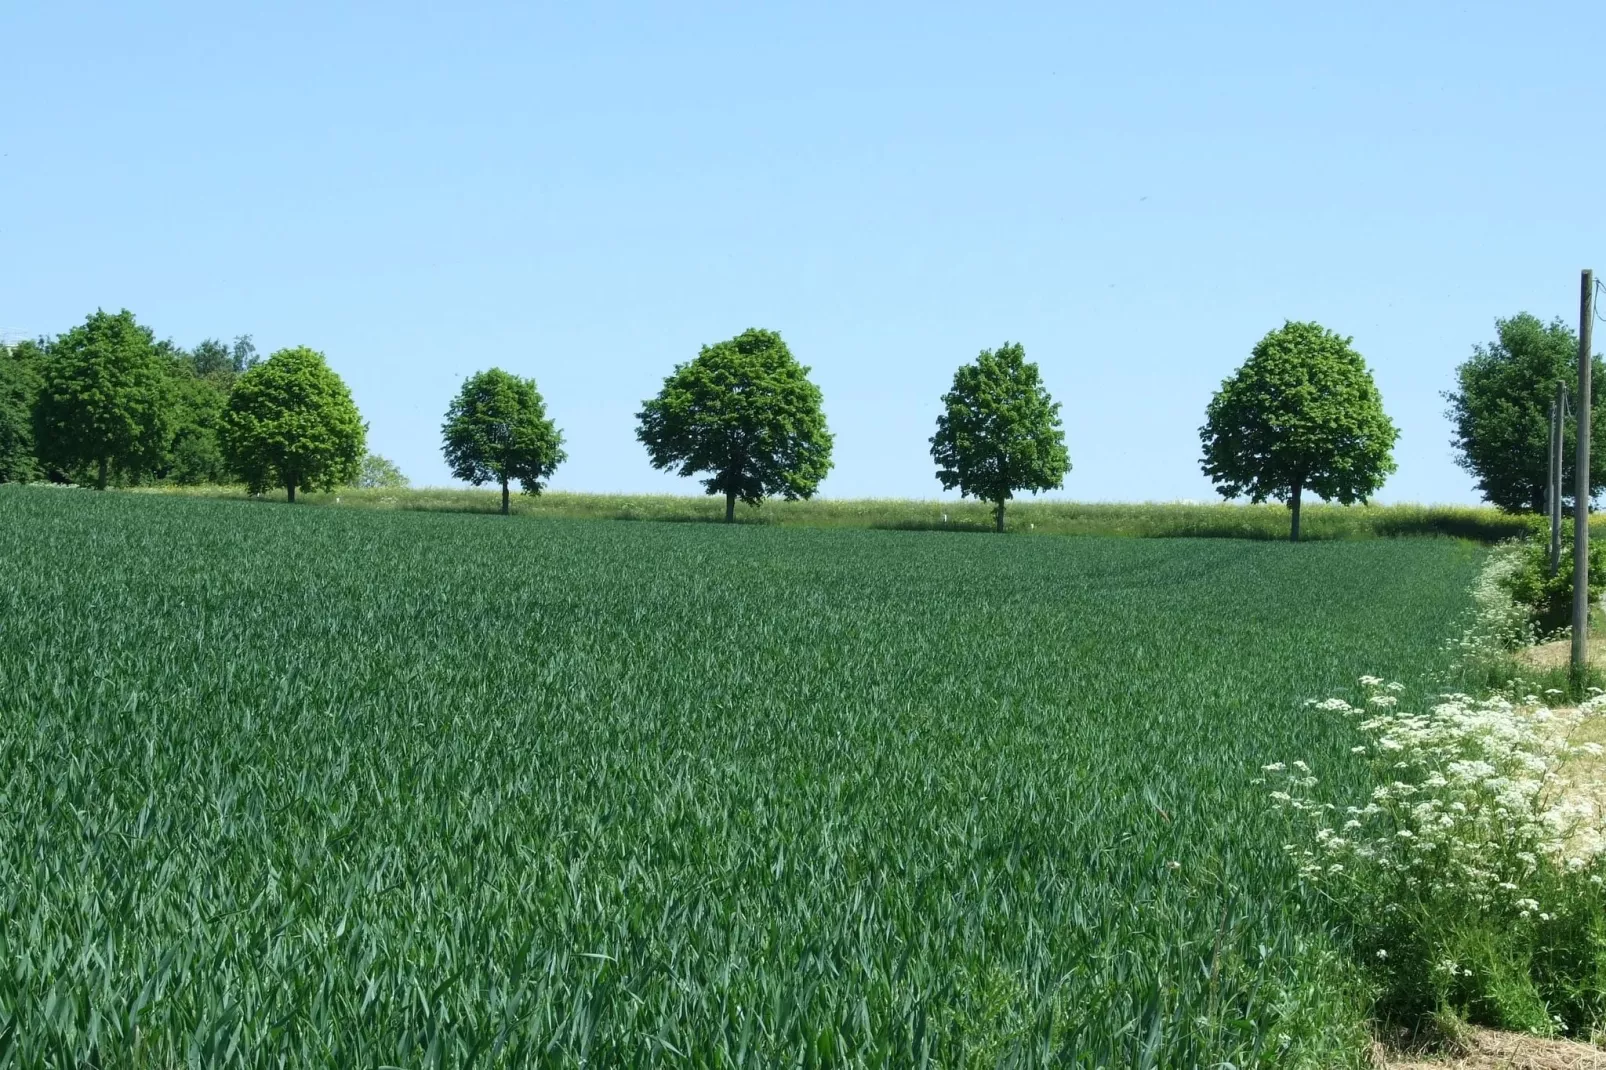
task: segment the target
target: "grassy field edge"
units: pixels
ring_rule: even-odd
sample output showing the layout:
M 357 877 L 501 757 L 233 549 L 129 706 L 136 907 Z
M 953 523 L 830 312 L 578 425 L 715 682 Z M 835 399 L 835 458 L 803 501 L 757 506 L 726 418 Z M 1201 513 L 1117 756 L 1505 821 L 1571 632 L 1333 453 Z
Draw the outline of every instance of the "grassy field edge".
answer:
M 1006 529 L 1012 533 L 1157 537 L 1203 537 L 1278 540 L 1288 537 L 1289 512 L 1282 504 L 1188 503 L 1184 502 L 1106 503 L 1025 500 L 1011 503 L 1006 514 Z M 1307 541 L 1416 535 L 1457 537 L 1492 543 L 1524 532 L 1524 518 L 1487 506 L 1398 504 L 1358 505 L 1310 504 L 1303 509 L 1302 534 Z M 747 524 L 974 532 L 992 531 L 991 506 L 982 502 L 900 499 L 817 499 L 797 502 L 776 501 L 738 509 L 737 522 Z M 717 523 L 723 520 L 723 499 L 701 496 L 549 492 L 537 497 L 515 495 L 511 509 L 515 515 L 598 519 Z M 312 506 L 495 514 L 501 505 L 497 489 L 443 488 L 375 489 L 344 488 L 336 492 L 300 495 L 297 502 Z M 238 487 L 137 487 L 136 493 L 284 503 L 283 491 L 254 498 Z

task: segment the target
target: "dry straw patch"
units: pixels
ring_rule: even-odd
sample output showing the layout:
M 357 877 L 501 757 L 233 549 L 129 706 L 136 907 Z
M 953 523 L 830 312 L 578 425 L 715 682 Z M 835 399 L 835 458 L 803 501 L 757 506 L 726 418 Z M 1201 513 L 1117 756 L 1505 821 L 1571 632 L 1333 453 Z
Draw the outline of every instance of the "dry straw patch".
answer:
M 1563 638 L 1521 647 L 1514 654 L 1519 664 L 1543 671 L 1561 670 L 1569 665 L 1571 653 L 1571 639 Z M 1591 635 L 1588 642 L 1588 653 L 1591 664 L 1606 664 L 1606 638 Z
M 1560 772 L 1564 782 L 1563 796 L 1579 803 L 1580 809 L 1586 808 L 1599 820 L 1606 812 L 1606 717 L 1598 713 L 1571 721 L 1567 740 L 1571 747 L 1569 755 Z
M 1376 1062 L 1383 1070 L 1598 1070 L 1606 1070 L 1606 1051 L 1589 1044 L 1467 1027 L 1460 1039 L 1455 1053 L 1435 1058 L 1388 1056 L 1380 1048 Z

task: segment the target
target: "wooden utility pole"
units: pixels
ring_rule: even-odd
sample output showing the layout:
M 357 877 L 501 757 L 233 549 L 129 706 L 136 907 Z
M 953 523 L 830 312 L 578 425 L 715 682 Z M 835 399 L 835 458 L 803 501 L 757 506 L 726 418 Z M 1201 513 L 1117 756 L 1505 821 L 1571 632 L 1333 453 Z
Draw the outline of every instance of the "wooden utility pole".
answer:
M 1574 579 L 1572 625 L 1571 666 L 1576 684 L 1581 687 L 1587 665 L 1587 647 L 1589 602 L 1588 581 L 1588 561 L 1590 478 L 1592 331 L 1594 316 L 1594 276 L 1592 270 L 1584 269 L 1581 278 L 1578 383 L 1575 405 L 1576 419 L 1576 456 L 1574 526 Z
M 1565 422 L 1566 382 L 1558 379 L 1551 405 L 1547 487 L 1547 513 L 1550 522 L 1549 573 L 1552 577 L 1558 572 L 1560 564 L 1564 434 Z

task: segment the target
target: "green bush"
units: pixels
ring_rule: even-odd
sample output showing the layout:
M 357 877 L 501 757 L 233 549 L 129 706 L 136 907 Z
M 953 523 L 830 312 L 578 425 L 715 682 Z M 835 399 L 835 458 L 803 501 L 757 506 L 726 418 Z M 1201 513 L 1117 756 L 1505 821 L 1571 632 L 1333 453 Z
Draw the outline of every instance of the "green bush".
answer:
M 1568 628 L 1571 620 L 1573 593 L 1573 541 L 1570 524 L 1563 524 L 1561 545 L 1560 566 L 1552 576 L 1549 566 L 1549 538 L 1548 523 L 1542 516 L 1530 520 L 1530 535 L 1525 544 L 1520 566 L 1513 569 L 1505 579 L 1507 589 L 1515 601 L 1529 609 L 1540 636 L 1548 636 Z M 1600 539 L 1592 539 L 1589 548 L 1589 594 L 1592 605 L 1606 590 L 1606 547 Z

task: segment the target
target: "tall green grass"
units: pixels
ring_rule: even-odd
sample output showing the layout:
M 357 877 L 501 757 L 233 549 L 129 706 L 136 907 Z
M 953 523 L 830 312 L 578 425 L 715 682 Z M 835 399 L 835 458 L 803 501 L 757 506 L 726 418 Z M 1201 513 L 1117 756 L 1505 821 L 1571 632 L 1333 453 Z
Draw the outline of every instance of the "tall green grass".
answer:
M 924 533 L 637 524 L 321 509 L 0 487 L 0 1064 L 23 1066 L 834 1065 L 1361 1066 L 1368 995 L 1281 848 L 1283 831 L 1253 779 L 1272 756 L 1301 753 L 1352 794 L 1369 785 L 1345 727 L 1300 705 L 1371 672 L 1413 680 L 1442 654 L 1482 552 L 1456 540 L 1277 543 L 950 538 Z
M 1020 533 L 1286 540 L 1289 533 L 1289 510 L 1280 504 L 1090 503 L 1026 500 L 1011 503 L 1006 513 L 1008 530 Z M 1308 504 L 1302 512 L 1302 536 L 1310 541 L 1413 535 L 1453 536 L 1491 543 L 1526 532 L 1524 519 L 1490 507 L 1414 505 L 1335 505 Z M 738 522 L 749 524 L 910 530 L 992 532 L 991 505 L 968 500 L 953 502 L 894 499 L 817 499 L 797 502 L 770 501 L 757 508 L 739 507 Z M 518 515 L 595 519 L 718 522 L 724 519 L 723 499 L 696 496 L 590 494 L 548 492 L 537 498 L 514 496 L 511 510 Z M 303 494 L 297 500 L 312 505 L 420 511 L 493 513 L 500 510 L 499 491 L 445 488 L 413 488 L 398 490 L 343 489 L 330 494 Z M 246 499 L 242 489 L 226 487 L 180 488 L 163 486 L 139 491 L 184 497 Z M 264 496 L 263 501 L 284 501 L 281 492 Z

